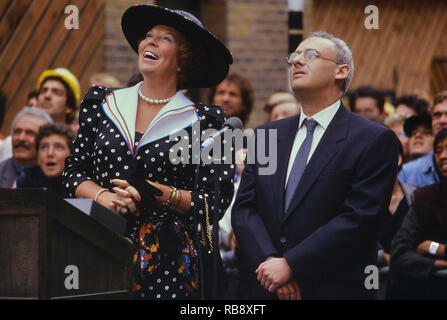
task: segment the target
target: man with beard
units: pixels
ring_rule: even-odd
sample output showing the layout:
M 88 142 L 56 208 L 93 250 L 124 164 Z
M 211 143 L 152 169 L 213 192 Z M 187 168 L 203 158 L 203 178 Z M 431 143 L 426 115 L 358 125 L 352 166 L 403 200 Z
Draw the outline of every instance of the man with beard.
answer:
M 35 107 L 25 107 L 22 111 L 17 114 L 13 121 L 11 134 L 12 138 L 12 148 L 13 156 L 10 158 L 0 163 L 0 188 L 9 188 L 14 187 L 14 182 L 23 172 L 24 166 L 37 164 L 37 151 L 35 145 L 35 139 L 39 129 L 44 124 L 54 122 L 49 115 L 44 111 Z

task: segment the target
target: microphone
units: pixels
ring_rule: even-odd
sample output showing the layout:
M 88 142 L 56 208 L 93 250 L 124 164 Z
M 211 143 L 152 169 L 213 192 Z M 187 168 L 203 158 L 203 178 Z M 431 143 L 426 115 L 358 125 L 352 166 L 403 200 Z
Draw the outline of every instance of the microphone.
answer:
M 212 135 L 204 141 L 201 145 L 201 149 L 211 146 L 214 142 L 215 138 L 223 134 L 228 130 L 233 129 L 242 129 L 243 124 L 241 120 L 237 117 L 230 117 L 230 118 L 226 120 L 221 129 Z

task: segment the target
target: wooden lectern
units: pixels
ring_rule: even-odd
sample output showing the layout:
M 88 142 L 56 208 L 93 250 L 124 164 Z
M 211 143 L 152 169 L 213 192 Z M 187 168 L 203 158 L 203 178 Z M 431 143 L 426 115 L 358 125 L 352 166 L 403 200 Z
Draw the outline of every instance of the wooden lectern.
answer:
M 133 246 L 129 240 L 105 227 L 64 200 L 49 192 L 41 189 L 0 189 L 0 299 L 116 299 L 131 298 Z

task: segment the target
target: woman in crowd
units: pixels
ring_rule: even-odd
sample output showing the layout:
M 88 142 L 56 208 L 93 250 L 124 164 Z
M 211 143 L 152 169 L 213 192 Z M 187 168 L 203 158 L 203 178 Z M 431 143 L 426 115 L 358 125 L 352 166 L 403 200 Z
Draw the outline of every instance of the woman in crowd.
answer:
M 81 105 L 79 119 L 80 127 L 73 148 L 73 155 L 67 159 L 64 176 L 66 185 L 74 197 L 92 198 L 108 208 L 126 217 L 128 221 L 128 234 L 137 247 L 134 257 L 136 279 L 134 287 L 135 298 L 162 299 L 179 299 L 198 298 L 200 294 L 198 243 L 194 241 L 198 222 L 203 226 L 205 241 L 209 240 L 209 230 L 206 226 L 213 222 L 213 216 L 221 218 L 232 199 L 233 188 L 234 165 L 201 165 L 196 179 L 196 166 L 190 163 L 194 154 L 192 138 L 203 133 L 203 129 L 220 129 L 225 120 L 224 110 L 220 107 L 193 103 L 182 93 L 182 89 L 216 86 L 225 78 L 232 62 L 232 55 L 221 42 L 205 29 L 197 18 L 187 12 L 167 9 L 153 5 L 135 5 L 125 11 L 122 18 L 122 26 L 125 37 L 138 56 L 138 68 L 144 79 L 132 87 L 111 91 L 106 88 L 95 86 L 90 89 Z M 187 156 L 180 161 L 170 161 L 174 145 L 186 139 Z M 220 193 L 215 195 L 214 183 L 218 178 Z M 183 134 L 171 140 L 172 134 L 181 130 Z M 199 123 L 201 132 L 195 132 Z

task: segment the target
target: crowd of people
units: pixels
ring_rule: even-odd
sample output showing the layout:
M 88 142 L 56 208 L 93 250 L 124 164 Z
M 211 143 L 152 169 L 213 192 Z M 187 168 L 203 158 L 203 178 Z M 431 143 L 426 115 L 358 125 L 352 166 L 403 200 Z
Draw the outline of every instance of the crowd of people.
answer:
M 212 297 L 208 284 L 218 274 L 228 280 L 218 297 L 228 299 L 338 299 L 373 298 L 377 293 L 363 289 L 364 268 L 371 264 L 387 268 L 385 298 L 446 298 L 447 276 L 441 271 L 447 267 L 447 91 L 437 93 L 432 102 L 412 93 L 393 99 L 371 85 L 349 90 L 354 70 L 351 53 L 344 41 L 324 32 L 310 34 L 287 59 L 291 69 L 290 89 L 273 90 L 264 107 L 255 107 L 255 91 L 249 79 L 228 69 L 233 60 L 231 52 L 190 13 L 141 4 L 127 9 L 123 16 L 123 33 L 137 55 L 139 71 L 124 85 L 110 74 L 92 74 L 88 91 L 81 101 L 81 88 L 76 76 L 66 68 L 45 69 L 36 81 L 36 87 L 13 120 L 10 135 L 0 138 L 0 188 L 45 188 L 63 198 L 78 197 L 91 198 L 127 220 L 126 235 L 135 243 L 134 298 L 155 299 L 180 299 Z M 245 137 L 242 148 L 234 151 L 235 161 L 231 164 L 193 166 L 183 162 L 172 163 L 169 156 L 179 139 L 193 140 L 195 122 L 202 128 L 220 129 L 227 118 L 234 116 L 242 120 Z M 275 175 L 264 177 L 258 174 L 260 163 L 244 164 L 250 139 L 258 139 L 258 129 L 278 130 L 278 167 Z M 214 247 L 223 268 L 223 275 L 202 258 Z M 190 88 L 209 88 L 202 103 L 193 103 L 187 93 Z M 256 109 L 265 113 L 264 124 L 256 129 L 248 126 L 250 116 Z M 214 220 L 219 221 L 219 243 L 213 243 L 211 235 Z M 0 125 L 3 119 L 7 99 L 0 94 Z M 166 137 L 173 130 L 185 130 L 176 140 Z M 195 237 L 198 223 L 201 227 L 202 242 Z M 187 154 L 193 155 L 191 143 Z

